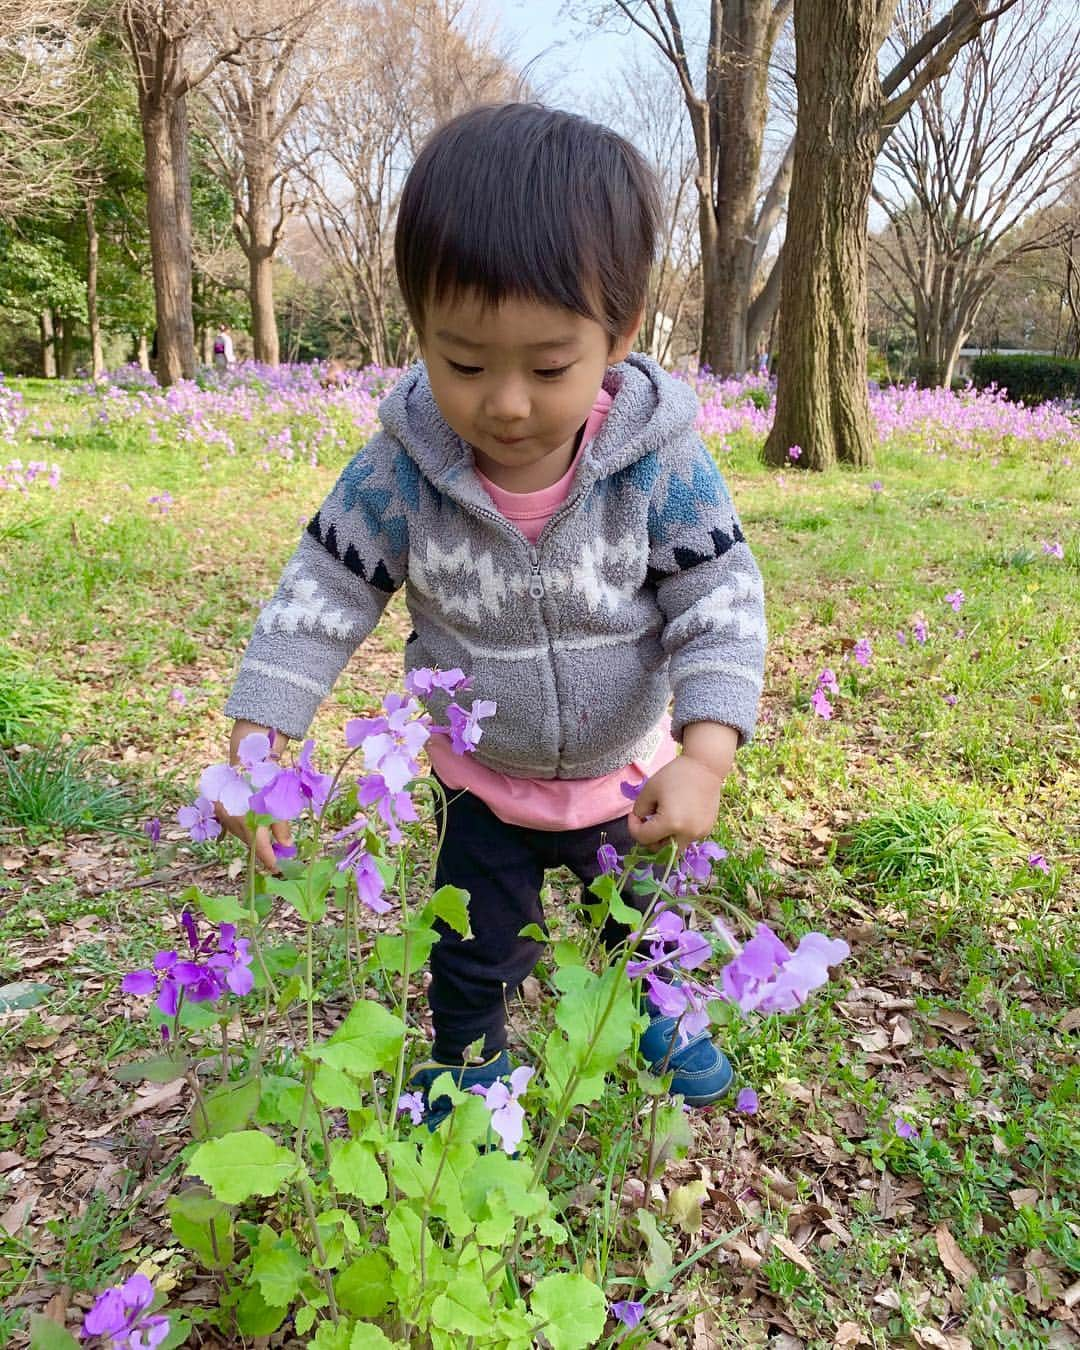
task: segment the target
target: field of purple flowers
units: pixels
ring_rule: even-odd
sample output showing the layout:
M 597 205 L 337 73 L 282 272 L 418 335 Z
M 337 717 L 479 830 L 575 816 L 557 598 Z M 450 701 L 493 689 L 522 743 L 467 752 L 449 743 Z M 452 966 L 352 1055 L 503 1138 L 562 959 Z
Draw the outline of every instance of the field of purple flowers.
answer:
M 630 999 L 618 966 L 570 978 L 561 962 L 595 947 L 573 922 L 515 1011 L 516 1057 L 539 1070 L 457 1110 L 464 1134 L 494 1130 L 494 1159 L 473 1163 L 510 1210 L 484 1209 L 461 1156 L 422 1150 L 410 1103 L 388 1124 L 376 1102 L 397 1100 L 406 1056 L 424 1041 L 420 948 L 433 915 L 462 922 L 455 900 L 423 888 L 434 838 L 423 803 L 392 820 L 418 861 L 398 870 L 375 796 L 367 832 L 331 802 L 326 845 L 278 889 L 252 888 L 245 856 L 211 830 L 198 794 L 272 792 L 300 813 L 331 799 L 324 775 L 349 749 L 401 791 L 428 734 L 397 694 L 407 617 L 397 601 L 316 720 L 314 752 L 281 775 L 252 750 L 249 783 L 218 771 L 228 736 L 220 708 L 249 628 L 305 522 L 350 454 L 376 426 L 378 399 L 396 372 L 241 367 L 163 392 L 135 368 L 94 385 L 0 384 L 0 1345 L 24 1346 L 32 1313 L 42 1347 L 81 1329 L 92 1345 L 548 1345 L 1028 1348 L 1080 1344 L 1080 956 L 1077 952 L 1080 420 L 1067 408 L 1021 408 L 1000 394 L 887 388 L 870 394 L 881 443 L 872 470 L 819 475 L 758 464 L 773 397 L 767 381 L 694 378 L 702 432 L 725 474 L 765 576 L 771 642 L 761 733 L 741 756 L 714 839 L 678 875 L 700 906 L 692 920 L 661 912 L 630 974 L 676 965 L 690 973 L 682 1014 L 717 1021 L 743 1091 L 707 1114 L 662 1116 L 625 1043 L 575 1040 L 589 998 Z M 436 1232 L 474 1235 L 421 1253 L 420 1285 L 403 1276 L 406 1210 Z M 818 992 L 796 1012 L 781 991 L 813 964 Z M 483 1272 L 488 1245 L 514 1254 L 512 1288 Z M 461 747 L 483 732 L 466 696 L 455 725 Z M 175 1050 L 183 1032 L 187 1060 L 146 1077 L 140 1065 Z M 351 1070 L 384 1086 L 362 1103 L 343 1082 Z M 252 1147 L 277 1190 L 236 1170 Z M 250 1046 L 260 1046 L 261 1088 L 249 1101 Z M 465 1306 L 492 1301 L 497 1329 Z M 384 1170 L 402 1215 L 391 1225 Z M 556 875 L 551 910 L 571 889 Z

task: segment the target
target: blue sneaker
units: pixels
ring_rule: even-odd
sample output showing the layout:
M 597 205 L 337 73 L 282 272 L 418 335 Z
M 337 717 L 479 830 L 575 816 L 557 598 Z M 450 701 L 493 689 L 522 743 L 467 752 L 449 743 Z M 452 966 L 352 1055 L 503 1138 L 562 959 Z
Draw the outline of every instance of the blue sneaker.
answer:
M 640 1049 L 654 1074 L 672 1073 L 670 1091 L 682 1095 L 687 1106 L 704 1107 L 716 1102 L 728 1092 L 733 1082 L 733 1070 L 726 1056 L 712 1041 L 708 1032 L 703 1031 L 683 1045 L 671 1046 L 676 1033 L 677 1019 L 660 1013 L 648 997 L 644 1002 L 651 1021 L 640 1039 Z
M 441 1063 L 435 1060 L 427 1060 L 416 1067 L 409 1076 L 406 1085 L 406 1091 L 421 1091 L 425 1105 L 425 1123 L 432 1132 L 445 1120 L 452 1110 L 452 1104 L 449 1096 L 441 1095 L 433 1100 L 429 1100 L 429 1091 L 435 1080 L 443 1073 L 450 1073 L 456 1085 L 466 1092 L 474 1086 L 489 1087 L 500 1078 L 508 1078 L 511 1072 L 511 1065 L 507 1051 L 503 1050 L 483 1063 L 467 1066 Z

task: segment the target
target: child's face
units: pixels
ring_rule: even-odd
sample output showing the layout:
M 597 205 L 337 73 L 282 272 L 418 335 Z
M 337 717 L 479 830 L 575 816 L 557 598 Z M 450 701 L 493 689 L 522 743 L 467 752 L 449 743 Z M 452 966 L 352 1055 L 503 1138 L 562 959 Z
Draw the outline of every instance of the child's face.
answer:
M 473 447 L 477 468 L 495 483 L 511 491 L 528 492 L 548 487 L 564 475 L 573 459 L 576 435 L 588 418 L 608 365 L 622 361 L 630 349 L 637 328 L 611 346 L 608 333 L 600 324 L 561 307 L 524 299 L 508 299 L 497 307 L 485 307 L 477 297 L 466 296 L 431 305 L 425 316 L 425 334 L 421 343 L 436 404 L 450 427 Z

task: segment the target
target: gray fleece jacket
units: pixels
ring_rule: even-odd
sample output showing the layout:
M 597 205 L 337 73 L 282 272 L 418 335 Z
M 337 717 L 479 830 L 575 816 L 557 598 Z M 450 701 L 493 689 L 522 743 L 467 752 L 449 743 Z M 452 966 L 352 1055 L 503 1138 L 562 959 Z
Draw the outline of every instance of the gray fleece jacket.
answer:
M 443 421 L 422 363 L 409 370 L 379 406 L 382 430 L 348 463 L 287 565 L 276 594 L 261 612 L 226 708 L 228 714 L 301 737 L 351 655 L 375 626 L 391 595 L 403 584 L 414 631 L 405 648 L 405 667 L 460 667 L 473 677 L 473 697 L 496 700 L 499 712 L 485 724 L 477 760 L 507 775 L 550 779 L 597 777 L 649 757 L 659 742 L 661 720 L 674 695 L 673 731 L 677 738 L 687 723 L 705 720 L 732 725 L 744 741 L 752 735 L 761 685 L 766 636 L 761 579 L 717 467 L 694 429 L 698 402 L 692 390 L 643 355 L 609 368 L 603 385 L 614 398 L 603 428 L 580 456 L 569 497 L 548 521 L 535 547 L 499 513 L 475 474 L 471 448 Z M 446 697 L 438 693 L 427 705 L 437 721 L 444 721 Z

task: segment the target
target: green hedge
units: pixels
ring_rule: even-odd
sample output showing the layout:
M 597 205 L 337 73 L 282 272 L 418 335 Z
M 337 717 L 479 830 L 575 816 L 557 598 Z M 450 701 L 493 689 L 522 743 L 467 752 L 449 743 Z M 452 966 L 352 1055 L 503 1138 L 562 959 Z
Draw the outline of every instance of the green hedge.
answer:
M 990 353 L 975 358 L 972 363 L 972 379 L 977 388 L 982 388 L 992 384 L 1007 390 L 1010 400 L 1031 405 L 1054 399 L 1080 399 L 1080 360 L 1068 358 L 1039 355 L 1002 355 Z

